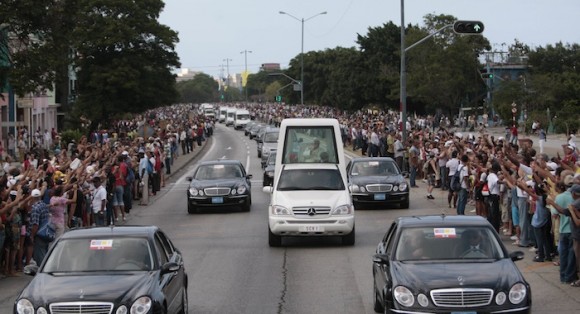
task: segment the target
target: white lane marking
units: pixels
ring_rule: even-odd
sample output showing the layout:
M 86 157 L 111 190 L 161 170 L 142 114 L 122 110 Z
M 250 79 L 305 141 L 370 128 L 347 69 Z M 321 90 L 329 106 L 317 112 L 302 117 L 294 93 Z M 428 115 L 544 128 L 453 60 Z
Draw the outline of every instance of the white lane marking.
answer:
M 226 150 L 231 150 L 232 149 L 231 145 L 230 147 L 227 147 Z

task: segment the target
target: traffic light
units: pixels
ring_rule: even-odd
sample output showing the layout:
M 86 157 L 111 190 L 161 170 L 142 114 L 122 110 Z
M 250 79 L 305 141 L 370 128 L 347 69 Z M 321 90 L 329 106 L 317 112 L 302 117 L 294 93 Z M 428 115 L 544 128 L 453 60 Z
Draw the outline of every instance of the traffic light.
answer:
M 281 102 L 282 100 L 282 96 L 281 95 L 277 95 L 275 98 L 276 103 L 277 102 Z
M 459 20 L 454 23 L 453 28 L 454 32 L 460 34 L 479 34 L 483 32 L 484 30 L 484 25 L 482 22 L 478 21 L 467 21 Z
M 493 73 L 481 73 L 481 77 L 484 79 L 493 79 Z

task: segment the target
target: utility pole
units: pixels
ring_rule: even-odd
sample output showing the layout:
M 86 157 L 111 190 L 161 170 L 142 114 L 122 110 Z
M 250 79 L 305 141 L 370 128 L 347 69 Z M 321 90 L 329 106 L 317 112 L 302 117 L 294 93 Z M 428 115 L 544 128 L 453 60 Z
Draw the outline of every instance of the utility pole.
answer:
M 252 53 L 252 51 L 244 50 L 245 51 L 239 52 L 244 54 L 245 64 L 245 71 L 246 79 L 245 77 L 246 82 L 246 86 L 243 86 L 243 87 L 245 90 L 245 100 L 247 104 L 248 98 L 247 81 L 248 72 L 247 67 L 247 55 L 248 53 Z
M 226 80 L 226 86 L 229 87 L 230 85 L 230 78 L 229 65 L 229 61 L 232 61 L 232 59 L 227 58 L 222 60 L 226 62 L 227 75 Z

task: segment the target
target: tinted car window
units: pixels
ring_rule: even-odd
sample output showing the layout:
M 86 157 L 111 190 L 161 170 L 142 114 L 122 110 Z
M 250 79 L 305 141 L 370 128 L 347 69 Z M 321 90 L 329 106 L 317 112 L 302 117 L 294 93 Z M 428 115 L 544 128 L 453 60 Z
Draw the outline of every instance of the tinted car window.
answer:
M 159 256 L 159 263 L 162 265 L 168 262 L 169 260 L 169 258 L 161 242 L 158 237 L 155 237 L 155 245 Z
M 197 180 L 213 180 L 227 178 L 239 178 L 243 177 L 243 172 L 239 165 L 231 164 L 226 165 L 222 164 L 216 164 L 214 165 L 204 165 L 199 167 L 195 174 L 194 178 Z
M 310 127 L 288 127 L 286 131 L 287 133 L 285 139 L 282 164 L 296 163 L 338 163 L 338 158 L 335 140 L 334 130 L 332 126 L 324 127 L 319 127 L 314 126 Z
M 280 181 L 278 185 L 278 190 L 343 190 L 345 189 L 340 172 L 336 169 L 303 169 L 298 170 L 284 170 L 280 177 Z
M 389 160 L 374 160 L 372 161 L 362 161 L 354 163 L 350 169 L 350 174 L 353 176 L 374 176 L 395 175 L 400 173 L 395 163 Z
M 505 257 L 500 245 L 490 229 L 479 227 L 454 227 L 436 228 L 431 227 L 427 228 L 406 228 L 401 231 L 401 235 L 397 243 L 395 260 L 433 260 L 456 259 L 474 260 L 489 259 L 497 259 Z
M 52 272 L 80 272 L 103 271 L 128 270 L 151 270 L 154 265 L 152 255 L 152 251 L 146 238 L 117 238 L 111 239 L 104 238 L 102 239 L 67 239 L 59 241 L 47 260 L 42 272 L 54 273 Z
M 157 232 L 156 235 L 157 238 L 158 236 L 160 240 L 167 255 L 170 256 L 173 254 L 174 250 L 174 249 L 170 242 L 164 234 L 160 232 Z

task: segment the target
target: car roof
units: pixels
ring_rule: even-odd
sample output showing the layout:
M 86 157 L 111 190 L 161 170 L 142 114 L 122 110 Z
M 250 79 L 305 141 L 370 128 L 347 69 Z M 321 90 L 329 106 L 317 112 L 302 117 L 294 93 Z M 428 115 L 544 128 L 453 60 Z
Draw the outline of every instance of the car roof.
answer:
M 231 160 L 222 159 L 218 160 L 214 160 L 202 161 L 199 165 L 215 165 L 228 164 L 239 165 L 242 163 L 238 160 Z
M 395 162 L 395 160 L 393 158 L 389 157 L 357 157 L 352 159 L 352 162 L 359 162 L 378 161 L 391 161 Z
M 113 236 L 136 236 L 141 237 L 151 235 L 158 231 L 160 229 L 156 226 L 128 226 L 123 226 L 96 227 L 73 229 L 65 233 L 61 237 L 61 239 L 88 238 L 94 237 Z
M 266 129 L 267 134 L 268 133 L 273 132 L 279 132 L 280 130 L 280 128 L 268 126 Z
M 449 226 L 486 227 L 490 226 L 489 222 L 484 218 L 480 216 L 454 215 L 427 215 L 423 216 L 405 216 L 397 218 L 397 223 L 401 228 L 410 227 L 444 227 Z

